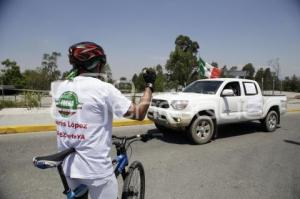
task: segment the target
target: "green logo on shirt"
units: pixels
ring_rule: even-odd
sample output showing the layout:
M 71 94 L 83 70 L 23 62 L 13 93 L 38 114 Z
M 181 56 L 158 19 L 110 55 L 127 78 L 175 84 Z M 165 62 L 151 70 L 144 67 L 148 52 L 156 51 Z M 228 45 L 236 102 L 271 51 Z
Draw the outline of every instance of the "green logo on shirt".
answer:
M 77 110 L 82 108 L 82 103 L 79 102 L 76 93 L 71 91 L 66 91 L 61 95 L 56 103 L 56 107 L 58 108 L 58 111 L 62 117 L 67 117 L 71 116 L 75 114 Z

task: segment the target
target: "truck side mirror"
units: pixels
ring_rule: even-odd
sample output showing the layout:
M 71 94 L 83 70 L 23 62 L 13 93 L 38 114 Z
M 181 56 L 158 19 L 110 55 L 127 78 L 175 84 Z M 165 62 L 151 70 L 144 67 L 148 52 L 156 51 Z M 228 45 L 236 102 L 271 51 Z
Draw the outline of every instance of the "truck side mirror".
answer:
M 234 91 L 231 89 L 225 89 L 223 90 L 221 95 L 226 97 L 227 96 L 234 96 Z

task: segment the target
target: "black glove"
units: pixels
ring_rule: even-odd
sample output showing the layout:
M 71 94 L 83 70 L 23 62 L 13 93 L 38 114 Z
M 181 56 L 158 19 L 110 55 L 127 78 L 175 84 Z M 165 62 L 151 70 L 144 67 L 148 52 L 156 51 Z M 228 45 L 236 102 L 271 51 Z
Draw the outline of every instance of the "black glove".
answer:
M 142 72 L 143 73 L 143 77 L 145 81 L 146 85 L 146 87 L 149 87 L 152 91 L 153 93 L 153 89 L 156 78 L 156 72 L 152 69 L 150 69 L 144 68 Z

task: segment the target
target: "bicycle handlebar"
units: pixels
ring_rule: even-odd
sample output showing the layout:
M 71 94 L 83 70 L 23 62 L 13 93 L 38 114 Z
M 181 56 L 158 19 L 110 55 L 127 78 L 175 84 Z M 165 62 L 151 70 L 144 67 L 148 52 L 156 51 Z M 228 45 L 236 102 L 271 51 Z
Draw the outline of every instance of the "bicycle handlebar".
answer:
M 139 134 L 132 136 L 120 136 L 112 135 L 113 140 L 114 139 L 123 140 L 127 141 L 140 138 L 141 140 L 141 141 L 145 142 L 156 137 L 161 137 L 164 135 L 160 133 L 146 133 L 144 134 Z
M 116 145 L 120 145 L 121 143 L 126 144 L 127 141 L 132 140 L 134 141 L 135 139 L 139 139 L 144 142 L 146 142 L 156 137 L 161 137 L 164 135 L 161 133 L 146 133 L 144 134 L 139 134 L 131 136 L 120 136 L 112 135 L 112 138 L 115 139 L 119 140 L 122 142 L 117 141 L 113 141 L 113 144 Z

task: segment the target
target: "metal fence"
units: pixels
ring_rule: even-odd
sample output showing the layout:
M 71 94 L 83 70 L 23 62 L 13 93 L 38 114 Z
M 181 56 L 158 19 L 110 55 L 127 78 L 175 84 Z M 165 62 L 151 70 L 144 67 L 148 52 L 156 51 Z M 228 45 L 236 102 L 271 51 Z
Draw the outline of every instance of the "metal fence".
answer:
M 23 89 L 14 89 L 19 92 L 17 93 L 8 95 L 4 95 L 6 94 L 0 96 L 0 103 L 5 101 L 6 102 L 10 102 L 16 105 L 16 107 L 28 107 L 26 108 L 35 107 L 50 107 L 52 103 L 52 98 L 50 95 L 50 91 L 33 90 Z M 132 93 L 127 93 L 123 95 L 125 96 L 130 100 L 138 104 L 143 94 L 141 93 L 136 93 L 130 94 Z M 37 99 L 37 101 L 34 107 L 33 100 L 36 101 Z

